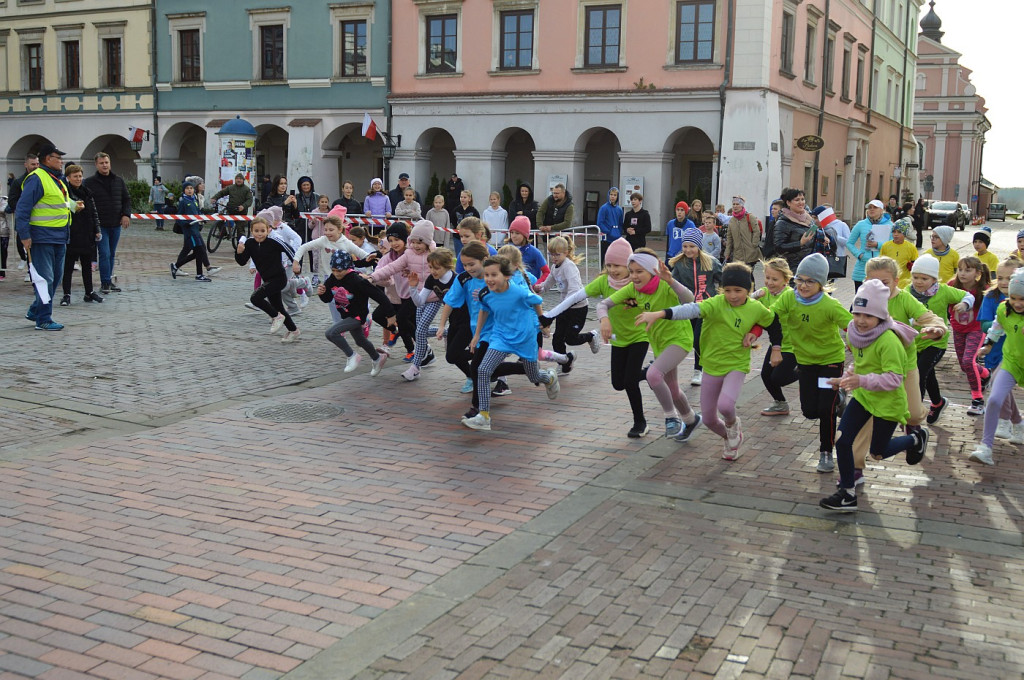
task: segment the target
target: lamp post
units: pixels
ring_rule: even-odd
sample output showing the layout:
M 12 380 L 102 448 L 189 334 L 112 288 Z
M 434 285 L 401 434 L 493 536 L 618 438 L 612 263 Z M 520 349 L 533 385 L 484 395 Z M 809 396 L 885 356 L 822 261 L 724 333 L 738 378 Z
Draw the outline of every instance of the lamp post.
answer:
M 397 135 L 393 136 L 386 132 L 378 130 L 384 140 L 382 148 L 382 154 L 384 173 L 384 184 L 385 194 L 390 185 L 390 162 L 395 157 L 397 149 L 401 147 L 401 135 Z
M 139 152 L 143 146 L 143 142 L 150 140 L 151 135 L 155 138 L 155 134 L 147 130 L 133 127 L 129 127 L 129 134 L 128 139 L 130 148 L 134 151 Z M 157 167 L 156 154 L 155 152 L 150 155 L 150 161 L 152 177 L 151 181 L 155 183 L 157 175 Z

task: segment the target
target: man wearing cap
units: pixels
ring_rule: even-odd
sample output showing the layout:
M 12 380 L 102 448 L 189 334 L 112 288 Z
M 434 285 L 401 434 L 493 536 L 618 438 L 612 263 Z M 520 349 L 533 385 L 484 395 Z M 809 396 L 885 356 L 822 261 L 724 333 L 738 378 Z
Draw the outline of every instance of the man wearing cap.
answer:
M 26 314 L 26 318 L 35 322 L 35 330 L 60 331 L 64 325 L 52 321 L 52 297 L 62 278 L 66 245 L 69 239 L 71 216 L 74 211 L 84 209 L 84 203 L 72 201 L 63 173 L 62 152 L 52 144 L 44 144 L 39 151 L 40 167 L 29 173 L 22 185 L 22 191 L 16 211 L 16 228 L 19 239 L 28 253 L 31 264 L 46 283 L 50 298 L 49 302 L 43 303 L 36 289 L 34 301 Z
M 232 184 L 215 193 L 210 199 L 211 204 L 216 205 L 217 200 L 225 196 L 229 197 L 226 208 L 227 214 L 237 214 L 242 215 L 247 214 L 249 209 L 253 203 L 253 197 L 251 189 L 245 183 L 245 177 L 243 173 L 237 173 Z
M 404 172 L 398 175 L 398 183 L 396 187 L 390 191 L 388 195 L 392 206 L 396 206 L 404 200 L 404 190 L 410 187 L 410 175 Z M 424 204 L 418 191 L 415 191 L 415 201 L 422 207 Z M 423 214 L 425 211 L 421 211 Z
M 852 277 L 856 291 L 865 279 L 865 267 L 868 260 L 879 255 L 882 244 L 891 240 L 892 228 L 892 220 L 890 215 L 886 213 L 884 204 L 879 199 L 874 199 L 866 205 L 866 218 L 858 222 L 851 231 L 847 244 L 847 249 L 855 259 L 855 265 Z
M 109 155 L 101 151 L 93 157 L 97 173 L 85 180 L 85 187 L 92 193 L 104 238 L 98 244 L 98 260 L 101 283 L 101 293 L 105 295 L 111 292 L 121 292 L 120 288 L 113 284 L 113 269 L 122 228 L 128 228 L 130 223 L 131 200 L 126 184 L 123 179 L 113 173 Z

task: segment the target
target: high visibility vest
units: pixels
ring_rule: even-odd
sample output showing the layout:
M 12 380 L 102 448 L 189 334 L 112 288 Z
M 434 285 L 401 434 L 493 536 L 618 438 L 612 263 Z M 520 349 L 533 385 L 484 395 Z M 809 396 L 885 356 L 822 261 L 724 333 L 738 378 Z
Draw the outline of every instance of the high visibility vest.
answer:
M 43 195 L 37 203 L 32 207 L 30 215 L 30 226 L 53 228 L 65 228 L 70 224 L 72 212 L 67 188 L 62 181 L 56 179 L 48 172 L 40 167 L 25 177 L 22 183 L 22 189 L 29 176 L 38 176 L 43 188 Z

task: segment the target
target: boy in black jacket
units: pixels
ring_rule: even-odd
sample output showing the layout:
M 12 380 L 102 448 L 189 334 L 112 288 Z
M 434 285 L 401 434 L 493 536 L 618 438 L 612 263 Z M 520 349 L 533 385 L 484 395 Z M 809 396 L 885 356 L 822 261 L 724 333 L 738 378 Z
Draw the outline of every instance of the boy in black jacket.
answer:
M 357 345 L 366 351 L 372 361 L 371 376 L 379 375 L 388 355 L 377 350 L 369 340 L 363 330 L 365 320 L 369 318 L 369 299 L 375 300 L 386 319 L 387 328 L 397 334 L 396 310 L 383 291 L 365 279 L 352 268 L 356 265 L 346 251 L 338 250 L 332 253 L 330 263 L 332 273 L 317 289 L 317 294 L 323 302 L 335 304 L 342 318 L 325 332 L 326 338 L 340 349 L 347 356 L 346 373 L 355 371 L 361 358 L 351 349 L 343 335 L 348 331 Z

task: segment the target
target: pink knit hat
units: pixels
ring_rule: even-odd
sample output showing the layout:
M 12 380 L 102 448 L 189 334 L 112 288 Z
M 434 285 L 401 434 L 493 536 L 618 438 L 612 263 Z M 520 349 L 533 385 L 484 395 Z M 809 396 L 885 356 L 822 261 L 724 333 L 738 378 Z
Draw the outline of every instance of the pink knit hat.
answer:
M 340 205 L 330 208 L 332 209 L 328 212 L 328 216 L 335 216 L 341 219 L 344 225 L 346 223 L 347 209 L 346 207 Z
M 629 258 L 634 253 L 630 244 L 625 238 L 620 238 L 612 242 L 608 247 L 605 254 L 605 262 L 616 265 L 627 266 Z
M 519 233 L 525 238 L 529 240 L 531 224 L 529 218 L 521 214 L 513 219 L 509 227 L 509 231 Z
M 885 320 L 889 318 L 888 303 L 890 295 L 890 289 L 878 279 L 871 279 L 865 281 L 856 293 L 852 308 L 853 313 L 863 313 Z
M 410 240 L 419 241 L 427 245 L 431 251 L 435 248 L 435 243 L 433 239 L 434 225 L 431 221 L 423 219 L 416 222 L 412 228 L 408 238 Z

